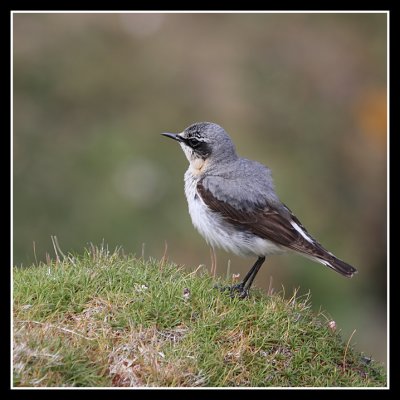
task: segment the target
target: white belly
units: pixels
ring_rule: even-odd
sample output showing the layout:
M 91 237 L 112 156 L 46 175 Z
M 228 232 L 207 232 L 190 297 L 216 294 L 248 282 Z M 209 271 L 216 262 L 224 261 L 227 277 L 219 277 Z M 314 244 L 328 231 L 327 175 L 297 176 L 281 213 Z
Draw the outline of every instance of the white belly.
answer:
M 194 226 L 205 239 L 210 246 L 222 248 L 227 251 L 242 256 L 266 256 L 283 252 L 281 247 L 274 244 L 268 240 L 260 238 L 248 232 L 238 230 L 232 225 L 228 223 L 221 217 L 214 212 L 209 210 L 202 200 L 196 190 L 196 186 L 198 179 L 188 170 L 185 174 L 185 192 L 187 199 L 189 208 L 189 212 Z

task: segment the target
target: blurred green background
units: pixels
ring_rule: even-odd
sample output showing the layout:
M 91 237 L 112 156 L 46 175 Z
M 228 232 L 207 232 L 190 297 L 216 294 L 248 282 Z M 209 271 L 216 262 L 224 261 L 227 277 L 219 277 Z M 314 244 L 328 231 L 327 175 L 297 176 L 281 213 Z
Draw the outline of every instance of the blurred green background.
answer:
M 222 125 L 232 136 L 240 155 L 261 161 L 272 169 L 278 194 L 317 239 L 331 251 L 360 270 L 351 281 L 318 264 L 294 255 L 270 258 L 257 277 L 256 285 L 267 289 L 270 284 L 277 292 L 284 286 L 288 296 L 299 286 L 301 294 L 311 291 L 313 307 L 327 309 L 347 339 L 355 328 L 352 344 L 375 359 L 386 362 L 387 203 L 386 66 L 386 14 L 317 14 L 205 14 L 81 13 L 41 14 L 19 13 L 13 15 L 13 226 L 14 264 L 25 266 L 34 262 L 34 242 L 37 260 L 44 260 L 47 253 L 54 255 L 49 235 L 56 235 L 64 252 L 79 252 L 91 242 L 99 244 L 104 240 L 111 248 L 122 245 L 125 251 L 141 255 L 144 247 L 145 257 L 161 258 L 167 241 L 169 260 L 194 268 L 201 264 L 211 265 L 209 248 L 191 225 L 183 190 L 183 176 L 188 164 L 178 145 L 160 136 L 161 131 L 179 132 L 195 121 L 211 121 Z M 229 259 L 231 273 L 245 274 L 255 260 L 238 258 L 217 250 L 217 273 L 226 275 Z

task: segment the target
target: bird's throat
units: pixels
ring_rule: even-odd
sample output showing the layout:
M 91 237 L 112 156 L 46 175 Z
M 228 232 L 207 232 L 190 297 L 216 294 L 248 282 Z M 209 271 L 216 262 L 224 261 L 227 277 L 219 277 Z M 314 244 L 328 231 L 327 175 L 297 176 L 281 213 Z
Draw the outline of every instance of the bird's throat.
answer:
M 195 160 L 191 161 L 190 165 L 190 169 L 193 175 L 197 176 L 202 174 L 204 171 L 206 163 L 206 160 L 204 160 L 200 158 L 196 158 Z

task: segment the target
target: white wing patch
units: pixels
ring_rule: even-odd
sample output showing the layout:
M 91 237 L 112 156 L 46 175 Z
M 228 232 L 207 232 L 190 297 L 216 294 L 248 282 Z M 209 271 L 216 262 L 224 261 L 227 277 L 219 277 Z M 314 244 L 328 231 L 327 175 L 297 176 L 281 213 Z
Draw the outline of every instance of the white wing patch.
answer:
M 290 222 L 294 229 L 300 233 L 302 237 L 310 243 L 313 244 L 314 242 L 301 228 L 298 224 L 293 221 Z

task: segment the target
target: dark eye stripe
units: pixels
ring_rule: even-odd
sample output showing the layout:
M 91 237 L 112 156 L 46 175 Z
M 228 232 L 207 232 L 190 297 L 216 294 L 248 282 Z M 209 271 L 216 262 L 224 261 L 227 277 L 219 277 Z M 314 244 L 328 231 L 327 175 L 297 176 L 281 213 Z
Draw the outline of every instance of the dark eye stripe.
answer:
M 188 139 L 188 144 L 193 148 L 195 148 L 201 145 L 203 143 L 198 140 L 193 138 L 192 139 Z
M 205 159 L 206 158 L 210 155 L 211 151 L 211 149 L 208 143 L 201 141 L 200 141 L 193 139 L 188 139 L 187 143 L 194 151 L 196 153 L 201 157 Z

